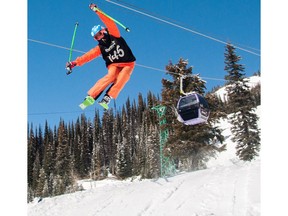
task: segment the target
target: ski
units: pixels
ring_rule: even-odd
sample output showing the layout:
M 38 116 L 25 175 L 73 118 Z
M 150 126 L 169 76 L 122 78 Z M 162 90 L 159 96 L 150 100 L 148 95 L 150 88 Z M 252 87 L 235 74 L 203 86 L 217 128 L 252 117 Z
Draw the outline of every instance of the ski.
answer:
M 98 102 L 98 104 L 104 108 L 106 110 L 110 109 L 109 108 L 108 104 L 104 102 Z

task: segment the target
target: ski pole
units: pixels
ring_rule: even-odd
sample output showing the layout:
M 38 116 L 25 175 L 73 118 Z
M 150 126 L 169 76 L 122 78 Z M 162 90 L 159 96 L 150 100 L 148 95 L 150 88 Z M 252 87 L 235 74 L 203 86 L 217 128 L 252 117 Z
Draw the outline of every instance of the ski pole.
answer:
M 128 32 L 130 32 L 130 29 L 117 20 L 113 18 L 98 8 L 96 7 L 95 7 L 91 10 L 96 11 L 97 11 L 101 13 L 105 16 L 112 20 L 123 28 Z M 89 5 L 90 9 L 91 7 L 90 6 L 92 5 Z
M 68 60 L 70 63 L 72 56 L 72 52 L 74 44 L 75 37 L 76 35 L 76 31 L 79 24 L 77 21 L 75 24 L 75 26 L 72 39 L 71 44 L 70 51 L 69 60 Z
M 75 39 L 77 28 L 79 24 L 77 21 L 75 24 L 75 26 L 72 39 L 71 44 L 69 57 L 68 62 L 70 62 L 72 58 L 72 53 Z M 70 75 L 68 74 L 72 73 L 72 71 L 69 67 L 65 68 L 67 69 L 67 73 L 65 74 Z

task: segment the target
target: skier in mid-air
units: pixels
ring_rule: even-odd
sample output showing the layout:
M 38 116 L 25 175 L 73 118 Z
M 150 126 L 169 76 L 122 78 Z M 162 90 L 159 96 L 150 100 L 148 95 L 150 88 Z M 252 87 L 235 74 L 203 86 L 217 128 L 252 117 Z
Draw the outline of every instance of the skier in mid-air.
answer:
M 68 69 L 71 71 L 73 67 L 82 65 L 88 62 L 101 55 L 105 62 L 108 69 L 108 74 L 96 82 L 94 86 L 88 91 L 88 95 L 85 99 L 83 103 L 78 105 L 83 109 L 93 104 L 105 89 L 110 85 L 103 98 L 99 103 L 103 107 L 107 110 L 109 108 L 108 105 L 111 99 L 116 99 L 118 95 L 130 78 L 130 76 L 135 66 L 136 59 L 133 54 L 131 50 L 124 39 L 120 35 L 120 33 L 114 21 L 97 10 L 97 6 L 94 4 L 90 4 L 89 6 L 91 10 L 95 11 L 95 12 L 106 26 L 106 29 L 100 25 L 94 26 L 91 31 L 91 34 L 94 39 L 98 41 L 98 45 L 83 55 L 75 59 L 75 61 L 67 62 L 66 67 Z

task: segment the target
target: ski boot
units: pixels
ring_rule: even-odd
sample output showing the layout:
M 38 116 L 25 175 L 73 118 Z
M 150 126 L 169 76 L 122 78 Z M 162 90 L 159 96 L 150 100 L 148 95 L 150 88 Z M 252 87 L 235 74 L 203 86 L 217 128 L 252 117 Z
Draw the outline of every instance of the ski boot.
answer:
M 78 106 L 83 110 L 87 107 L 93 105 L 95 101 L 93 97 L 89 96 L 86 96 L 86 97 L 83 102 Z
M 110 109 L 109 108 L 108 104 L 110 103 L 111 97 L 109 95 L 105 95 L 101 101 L 99 102 L 98 102 L 100 106 L 101 106 L 106 110 Z

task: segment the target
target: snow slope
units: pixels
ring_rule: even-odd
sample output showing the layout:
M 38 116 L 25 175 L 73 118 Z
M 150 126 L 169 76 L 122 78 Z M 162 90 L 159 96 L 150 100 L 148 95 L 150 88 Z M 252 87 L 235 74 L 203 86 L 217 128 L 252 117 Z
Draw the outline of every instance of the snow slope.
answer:
M 261 84 L 261 77 L 259 76 L 250 76 L 252 77 L 244 78 L 249 82 L 247 83 L 250 88 L 252 88 L 259 84 L 260 82 Z M 228 99 L 227 91 L 226 91 L 225 87 L 223 87 L 219 89 L 215 92 L 217 96 L 221 98 L 222 101 L 227 101 Z
M 119 181 L 112 178 L 100 181 L 94 181 L 84 180 L 80 182 L 83 186 L 85 190 L 82 191 L 50 198 L 46 198 L 39 202 L 35 201 L 28 204 L 28 216 L 35 216 L 109 216 L 117 215 L 124 216 L 147 216 L 145 215 L 165 216 L 175 215 L 184 216 L 260 216 L 260 157 L 251 162 L 243 162 L 236 158 L 235 153 L 235 145 L 231 140 L 230 126 L 226 120 L 222 120 L 221 125 L 227 146 L 227 150 L 219 154 L 218 158 L 208 162 L 208 169 L 189 173 L 182 173 L 176 176 L 165 179 L 161 178 L 156 180 L 146 180 L 132 179 L 124 181 Z M 259 115 L 260 109 L 257 110 Z

